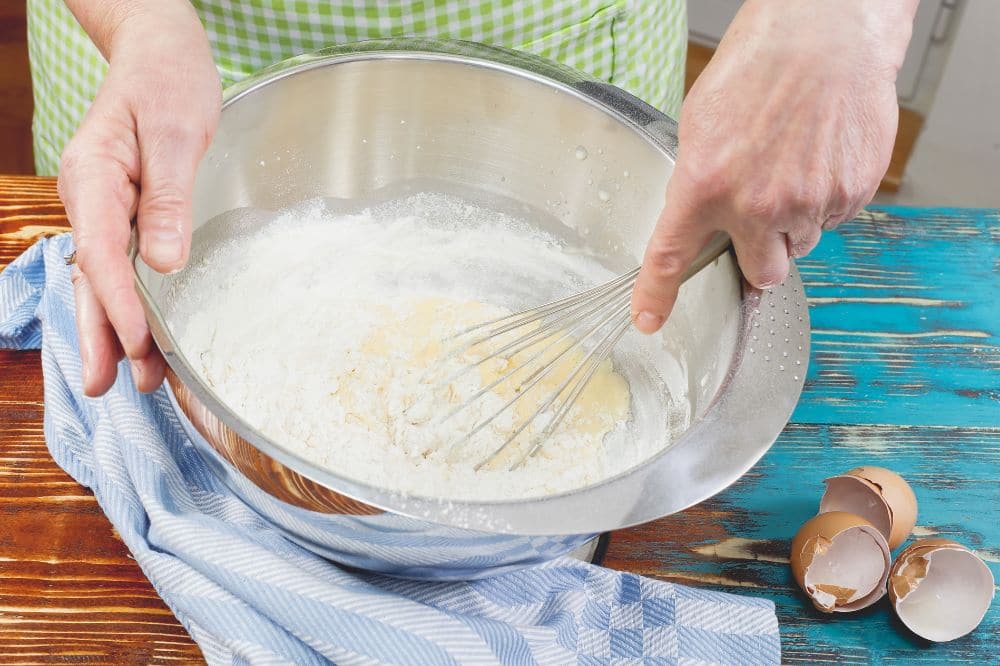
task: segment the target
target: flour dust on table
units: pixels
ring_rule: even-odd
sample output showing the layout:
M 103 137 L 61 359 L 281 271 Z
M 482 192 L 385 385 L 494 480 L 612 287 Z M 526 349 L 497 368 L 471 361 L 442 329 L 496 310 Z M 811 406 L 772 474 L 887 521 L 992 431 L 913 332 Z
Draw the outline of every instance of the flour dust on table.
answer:
M 688 410 L 671 405 L 685 396 L 672 394 L 652 371 L 647 356 L 664 353 L 637 332 L 625 335 L 612 358 L 602 364 L 566 418 L 538 452 L 512 471 L 508 463 L 475 470 L 561 383 L 567 372 L 555 372 L 508 409 L 502 409 L 517 393 L 518 381 L 490 386 L 522 358 L 503 355 L 482 362 L 471 373 L 458 371 L 483 360 L 490 348 L 450 354 L 449 338 L 464 328 L 607 281 L 615 273 L 594 259 L 582 239 L 542 230 L 523 219 L 450 194 L 418 193 L 351 210 L 329 200 L 313 200 L 272 215 L 250 209 L 228 213 L 197 231 L 190 266 L 171 278 L 165 314 L 182 353 L 224 403 L 249 424 L 288 452 L 356 481 L 420 496 L 480 500 L 533 497 L 581 488 L 632 468 L 663 447 L 663 437 L 639 436 L 653 420 L 667 433 L 685 428 L 687 423 L 664 423 L 664 419 L 683 419 Z M 514 451 L 525 450 L 547 423 L 538 418 L 515 441 Z M 477 424 L 498 411 L 502 415 L 464 441 Z M 467 409 L 445 418 L 452 409 L 485 390 Z

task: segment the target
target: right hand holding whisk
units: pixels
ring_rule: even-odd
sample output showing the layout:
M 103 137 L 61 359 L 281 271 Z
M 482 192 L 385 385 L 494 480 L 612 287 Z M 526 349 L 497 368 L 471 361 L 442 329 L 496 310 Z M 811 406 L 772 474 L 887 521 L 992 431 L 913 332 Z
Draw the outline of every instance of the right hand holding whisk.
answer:
M 762 288 L 781 282 L 789 272 L 789 256 L 804 256 L 818 243 L 822 231 L 856 215 L 873 197 L 890 159 L 898 119 L 895 79 L 904 57 L 916 1 L 874 4 L 861 0 L 832 3 L 821 0 L 800 0 L 779 3 L 751 0 L 743 5 L 714 56 L 685 101 L 679 124 L 680 154 L 666 192 L 666 204 L 647 248 L 632 299 L 632 318 L 640 332 L 652 333 L 660 329 L 673 307 L 682 273 L 717 230 L 726 231 L 731 236 L 742 272 L 751 285 Z

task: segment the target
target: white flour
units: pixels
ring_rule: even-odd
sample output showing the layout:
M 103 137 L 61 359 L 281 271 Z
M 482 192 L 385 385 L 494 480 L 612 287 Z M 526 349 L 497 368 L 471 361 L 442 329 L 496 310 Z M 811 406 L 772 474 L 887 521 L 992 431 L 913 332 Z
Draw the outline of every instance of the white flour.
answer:
M 441 362 L 444 341 L 457 330 L 603 281 L 614 276 L 590 258 L 566 251 L 565 245 L 513 218 L 443 195 L 419 194 L 351 215 L 337 213 L 318 200 L 287 211 L 254 233 L 215 245 L 172 282 L 166 315 L 186 356 L 226 404 L 279 446 L 342 475 L 377 486 L 423 496 L 481 500 L 529 497 L 571 490 L 624 471 L 648 456 L 655 441 L 638 441 L 628 384 L 606 363 L 581 398 L 581 402 L 539 453 L 517 469 L 473 469 L 473 465 L 503 442 L 517 417 L 544 398 L 526 396 L 520 412 L 510 411 L 471 440 L 449 449 L 483 417 L 498 409 L 514 393 L 490 394 L 441 424 L 436 419 L 504 371 L 502 361 L 484 365 L 481 372 L 469 372 L 434 394 L 429 387 L 479 357 L 461 356 Z M 661 416 L 668 410 L 658 403 L 644 410 Z M 524 433 L 528 438 L 539 429 L 533 426 Z

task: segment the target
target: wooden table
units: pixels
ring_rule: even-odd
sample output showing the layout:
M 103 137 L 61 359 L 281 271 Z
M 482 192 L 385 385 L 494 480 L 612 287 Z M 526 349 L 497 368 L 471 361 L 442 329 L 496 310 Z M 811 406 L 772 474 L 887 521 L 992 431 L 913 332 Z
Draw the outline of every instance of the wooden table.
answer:
M 800 264 L 810 299 L 814 343 L 806 388 L 792 422 L 763 461 L 728 491 L 681 514 L 613 534 L 605 565 L 672 581 L 771 598 L 777 603 L 786 663 L 836 661 L 844 663 L 993 662 L 1000 635 L 1000 615 L 994 607 L 974 634 L 947 644 L 930 644 L 907 632 L 884 601 L 853 615 L 827 616 L 813 610 L 792 582 L 787 563 L 789 541 L 799 525 L 815 513 L 825 476 L 863 464 L 883 465 L 898 471 L 912 483 L 920 502 L 917 536 L 944 535 L 974 547 L 1000 579 L 1000 306 L 1000 213 L 990 210 L 877 209 L 827 235 L 819 248 Z M 2 663 L 74 662 L 155 663 L 199 662 L 200 652 L 140 571 L 89 493 L 51 462 L 42 436 L 43 392 L 38 352 L 0 351 L 0 655 Z M 51 179 L 0 177 L 0 268 L 40 237 L 68 229 Z

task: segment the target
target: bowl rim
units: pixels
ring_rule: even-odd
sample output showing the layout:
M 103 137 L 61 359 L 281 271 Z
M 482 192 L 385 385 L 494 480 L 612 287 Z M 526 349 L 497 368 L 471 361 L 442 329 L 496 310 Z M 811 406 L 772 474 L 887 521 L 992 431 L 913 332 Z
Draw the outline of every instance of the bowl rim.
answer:
M 171 369 L 207 408 L 229 428 L 260 451 L 310 481 L 379 509 L 444 525 L 489 532 L 528 535 L 564 535 L 594 533 L 627 527 L 678 512 L 717 494 L 743 476 L 765 454 L 789 420 L 803 387 L 809 359 L 809 318 L 801 279 L 794 262 L 787 280 L 763 292 L 742 281 L 741 316 L 736 351 L 717 395 L 683 435 L 640 465 L 583 488 L 541 497 L 506 500 L 459 500 L 421 497 L 381 488 L 345 477 L 294 455 L 246 423 L 207 386 L 181 352 L 139 270 L 134 228 L 129 250 L 136 287 L 154 339 Z M 369 60 L 424 60 L 484 68 L 533 81 L 574 97 L 634 130 L 673 163 L 677 148 L 677 122 L 623 90 L 537 56 L 498 47 L 452 40 L 393 39 L 369 41 L 329 48 L 280 62 L 226 89 L 222 112 L 254 92 L 286 78 L 315 69 Z M 782 329 L 798 328 L 797 351 L 784 359 L 789 368 L 752 348 L 753 331 L 763 325 L 769 315 L 770 336 Z M 171 399 L 196 447 L 216 458 L 214 449 L 190 425 Z M 726 442 L 740 442 L 735 460 Z M 765 396 L 767 405 L 757 404 L 756 396 Z M 241 474 L 227 463 L 228 474 Z M 681 473 L 685 482 L 674 483 Z

